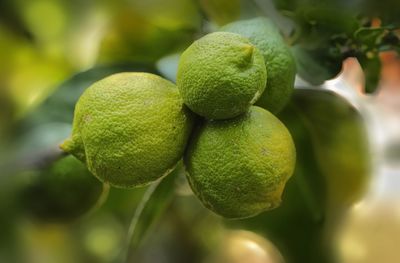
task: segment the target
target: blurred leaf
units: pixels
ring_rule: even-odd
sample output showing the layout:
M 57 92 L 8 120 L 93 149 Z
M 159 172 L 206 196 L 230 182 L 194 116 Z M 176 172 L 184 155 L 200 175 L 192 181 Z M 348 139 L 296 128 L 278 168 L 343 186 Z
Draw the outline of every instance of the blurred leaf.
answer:
M 234 21 L 238 19 L 240 15 L 241 9 L 240 0 L 199 0 L 200 5 L 202 9 L 210 20 L 221 26 Z
M 309 50 L 314 49 L 322 49 L 326 50 L 337 45 L 336 41 L 332 41 L 333 38 L 348 38 L 352 37 L 354 32 L 360 26 L 355 14 L 350 12 L 344 8 L 340 8 L 331 3 L 321 3 L 310 1 L 311 2 L 300 6 L 296 9 L 293 9 L 290 14 L 290 17 L 294 22 L 296 26 L 295 29 L 293 42 L 300 44 Z
M 274 3 L 277 9 L 282 11 L 283 14 L 288 16 L 295 21 L 301 32 L 303 38 L 306 40 L 312 35 L 316 36 L 320 35 L 320 38 L 328 38 L 334 34 L 345 34 L 350 36 L 360 26 L 357 17 L 359 10 L 348 8 L 349 4 L 345 1 L 315 0 L 274 0 Z
M 363 70 L 365 78 L 365 92 L 368 93 L 373 93 L 377 88 L 380 80 L 381 74 L 381 63 L 380 59 L 378 55 L 373 56 L 375 57 L 369 58 L 365 56 L 359 57 L 358 56 L 358 60 Z
M 320 85 L 325 81 L 333 78 L 340 72 L 342 65 L 342 60 L 341 56 L 336 57 L 331 57 L 327 49 L 313 50 L 308 50 L 304 48 L 299 45 L 292 46 L 292 51 L 296 60 L 297 71 L 300 77 L 311 84 L 316 85 Z
M 153 24 L 166 29 L 175 30 L 181 28 L 197 28 L 200 23 L 200 17 L 196 3 L 192 0 L 169 0 L 166 3 L 165 0 L 148 0 L 144 1 L 140 0 L 132 0 L 127 8 L 132 8 L 133 13 L 139 14 L 149 21 Z M 125 3 L 122 1 L 123 5 Z
M 121 10 L 110 23 L 109 29 L 105 34 L 101 42 L 99 56 L 99 63 L 108 63 L 140 61 L 149 62 L 154 62 L 158 59 L 167 54 L 178 51 L 186 47 L 193 41 L 195 33 L 199 32 L 200 24 L 199 14 L 192 1 L 184 0 L 175 0 L 167 5 L 158 0 L 153 0 L 149 1 L 133 1 L 132 5 Z
M 80 253 L 82 250 L 91 255 L 92 260 L 83 260 L 84 262 L 109 263 L 113 262 L 117 263 L 115 260 L 120 252 L 121 248 L 124 243 L 125 230 L 121 221 L 118 216 L 112 213 L 105 212 L 102 206 L 100 209 L 88 216 L 84 217 L 67 231 L 71 232 L 74 236 L 74 245 L 79 249 Z
M 60 143 L 64 139 L 69 136 L 71 130 L 72 124 L 67 123 L 63 122 L 49 122 L 31 128 L 26 131 L 18 138 L 16 148 L 18 149 L 18 153 L 22 155 L 32 155 L 34 156 L 38 153 L 49 149 Z
M 385 32 L 385 29 L 381 27 L 374 28 L 370 27 L 360 27 L 354 34 L 354 38 L 361 43 L 370 47 L 374 47 L 379 41 L 383 36 Z
M 2 145 L 4 141 L 9 135 L 12 130 L 13 120 L 15 108 L 15 106 L 12 101 L 11 97 L 6 89 L 3 88 L 1 82 L 1 78 L 0 81 L 0 149 Z M 0 150 L 0 154 L 1 154 L 1 150 Z
M 386 24 L 391 24 L 400 25 L 400 19 L 398 15 L 398 11 L 400 7 L 400 2 L 397 0 L 385 0 L 381 1 L 371 0 L 367 0 L 365 1 L 361 1 L 362 4 L 359 3 L 357 7 L 365 12 L 368 16 L 373 17 L 379 17 L 385 25 Z
M 155 226 L 171 203 L 173 199 L 175 191 L 175 181 L 178 175 L 184 172 L 182 162 L 180 161 L 175 169 L 168 175 L 160 181 L 158 181 L 149 186 L 143 197 L 141 202 L 137 208 L 131 222 L 128 233 L 127 248 L 126 256 L 130 256 L 128 255 L 130 248 L 134 251 L 140 246 L 148 234 Z
M 15 118 L 19 120 L 39 104 L 46 98 L 51 91 L 71 73 L 71 69 L 65 61 L 49 57 L 40 52 L 36 47 L 25 42 L 21 42 L 18 40 L 9 40 L 2 44 L 4 49 L 2 53 L 7 52 L 7 63 L 1 66 L 7 67 L 3 73 L 2 80 L 10 95 L 13 100 L 15 107 Z
M 26 25 L 24 24 L 15 4 L 14 4 L 12 0 L 2 0 L 4 1 L 0 1 L 0 23 L 2 23 L 12 30 L 12 31 L 18 35 L 22 36 L 27 39 L 32 39 L 32 35 L 31 34 L 26 27 Z

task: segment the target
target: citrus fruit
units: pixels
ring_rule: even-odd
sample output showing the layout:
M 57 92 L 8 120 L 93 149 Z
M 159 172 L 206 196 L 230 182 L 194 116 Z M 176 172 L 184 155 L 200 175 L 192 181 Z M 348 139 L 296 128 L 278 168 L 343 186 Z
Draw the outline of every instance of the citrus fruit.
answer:
M 262 236 L 250 231 L 238 230 L 229 230 L 223 232 L 223 236 L 219 239 L 217 244 L 212 249 L 210 254 L 205 263 L 242 263 L 246 262 L 253 263 L 283 263 L 285 262 L 280 252 L 273 243 Z
M 158 76 L 147 73 L 118 73 L 98 81 L 86 90 L 78 101 L 75 109 L 72 136 L 60 146 L 63 150 L 74 155 L 79 159 L 85 162 L 89 170 L 102 181 L 117 187 L 133 187 L 147 184 L 170 172 L 182 156 L 192 125 L 192 118 L 190 113 L 184 106 L 178 90 L 174 84 Z
M 62 222 L 72 220 L 84 214 L 96 205 L 103 191 L 103 184 L 93 177 L 84 164 L 71 155 L 69 155 L 38 171 L 34 171 L 33 181 L 23 190 L 21 197 L 21 203 L 26 212 L 36 220 L 55 222 Z
M 263 56 L 259 50 L 245 38 L 237 34 L 222 32 L 215 32 L 207 35 L 196 41 L 184 51 L 180 59 L 177 74 L 177 85 L 185 103 L 191 110 L 200 115 L 209 119 L 225 119 L 234 117 L 246 111 L 259 97 L 265 88 L 266 80 L 266 70 Z
M 294 59 L 289 48 L 284 41 L 278 30 L 270 20 L 266 18 L 259 17 L 247 20 L 237 21 L 226 25 L 221 28 L 222 31 L 226 31 L 236 33 L 248 38 L 263 54 L 268 73 L 267 80 L 267 86 L 264 92 L 255 104 L 266 109 L 275 114 L 279 112 L 287 103 L 291 96 L 294 85 L 296 70 L 295 60 Z
M 266 110 L 253 105 L 248 112 L 234 119 L 218 121 L 207 121 L 200 125 L 193 135 L 184 159 L 187 171 L 187 177 L 192 190 L 207 208 L 222 216 L 229 218 L 242 218 L 254 216 L 263 211 L 275 208 L 280 204 L 282 192 L 287 181 L 293 173 L 295 162 L 295 148 L 290 134 L 286 128 L 276 117 Z

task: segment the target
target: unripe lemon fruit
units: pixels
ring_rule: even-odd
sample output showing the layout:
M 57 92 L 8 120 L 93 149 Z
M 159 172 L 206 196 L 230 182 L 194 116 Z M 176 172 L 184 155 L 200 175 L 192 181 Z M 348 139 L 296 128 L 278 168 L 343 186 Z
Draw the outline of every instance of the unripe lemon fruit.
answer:
M 24 189 L 20 199 L 21 203 L 30 216 L 37 220 L 47 222 L 66 222 L 71 221 L 83 215 L 95 206 L 99 204 L 99 199 L 104 190 L 102 183 L 92 176 L 84 164 L 71 155 L 67 155 L 40 170 L 32 171 L 35 176 L 31 183 Z
M 192 138 L 184 158 L 187 171 L 187 177 L 192 190 L 205 206 L 220 215 L 229 218 L 244 218 L 254 216 L 262 212 L 277 207 L 281 202 L 281 196 L 286 183 L 293 173 L 296 157 L 294 144 L 290 134 L 284 125 L 271 113 L 259 107 L 252 106 L 249 112 L 233 119 L 220 121 L 208 121 L 199 126 Z
M 96 82 L 83 93 L 76 105 L 73 126 L 72 136 L 60 146 L 63 150 L 74 155 L 86 164 L 90 172 L 104 182 L 117 187 L 133 187 L 147 184 L 170 172 L 182 156 L 192 125 L 192 116 L 184 106 L 178 90 L 174 84 L 158 76 L 147 73 L 118 73 Z
M 185 104 L 193 111 L 198 114 L 209 119 L 226 119 L 234 117 L 245 112 L 259 97 L 265 89 L 266 79 L 267 74 L 264 59 L 261 53 L 248 39 L 237 34 L 222 32 L 215 32 L 207 35 L 196 41 L 184 51 L 180 59 L 177 74 L 177 85 L 181 94 Z
M 275 114 L 282 110 L 289 100 L 293 91 L 296 71 L 296 67 L 294 58 L 289 48 L 284 41 L 277 28 L 269 19 L 260 17 L 247 20 L 237 21 L 224 26 L 220 29 L 224 31 L 236 33 L 248 38 L 263 54 L 268 73 L 267 80 L 267 86 L 264 92 L 255 104 L 266 109 Z

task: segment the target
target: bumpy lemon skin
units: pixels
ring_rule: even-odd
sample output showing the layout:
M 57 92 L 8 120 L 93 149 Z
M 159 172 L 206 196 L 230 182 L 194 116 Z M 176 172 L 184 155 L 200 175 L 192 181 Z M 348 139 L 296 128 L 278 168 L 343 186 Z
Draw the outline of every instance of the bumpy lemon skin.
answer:
M 283 191 L 286 183 L 293 173 L 295 165 L 296 154 L 295 147 L 290 134 L 284 125 L 271 113 L 257 106 L 252 106 L 248 113 L 233 119 L 221 121 L 206 121 L 197 128 L 192 137 L 184 158 L 189 183 L 194 193 L 207 208 L 226 218 L 245 218 L 254 216 L 264 211 L 275 208 L 280 205 Z
M 177 74 L 177 85 L 185 103 L 193 112 L 208 119 L 225 119 L 232 118 L 246 112 L 251 105 L 258 99 L 265 89 L 267 73 L 263 56 L 261 53 L 248 39 L 237 34 L 226 32 L 216 32 L 207 35 L 196 41 L 183 52 L 179 62 Z
M 75 109 L 72 136 L 63 142 L 61 147 L 64 151 L 72 154 L 85 163 L 90 171 L 101 181 L 116 187 L 128 188 L 146 185 L 169 173 L 175 166 L 182 156 L 192 127 L 193 116 L 188 109 L 184 106 L 178 90 L 174 84 L 158 76 L 148 73 L 117 73 L 97 82 L 87 89 L 78 101 Z
M 220 30 L 230 32 L 236 33 L 248 38 L 263 54 L 268 73 L 267 80 L 267 86 L 264 92 L 255 104 L 266 109 L 274 114 L 279 113 L 286 105 L 290 99 L 293 91 L 296 72 L 296 63 L 288 45 L 285 42 L 276 26 L 268 18 L 261 17 L 233 22 L 222 27 Z

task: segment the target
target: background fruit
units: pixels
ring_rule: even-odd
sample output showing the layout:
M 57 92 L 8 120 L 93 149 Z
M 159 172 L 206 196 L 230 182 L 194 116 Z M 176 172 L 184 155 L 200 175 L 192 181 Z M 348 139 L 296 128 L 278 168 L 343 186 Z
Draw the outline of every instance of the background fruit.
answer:
M 72 136 L 61 145 L 62 149 L 76 156 L 87 164 L 89 170 L 101 180 L 117 187 L 132 187 L 146 184 L 168 173 L 182 156 L 191 127 L 191 117 L 184 107 L 177 88 L 170 82 L 155 75 L 147 73 L 118 73 L 97 82 L 87 89 L 78 101 L 75 111 L 74 124 Z
M 23 190 L 21 197 L 21 202 L 25 210 L 29 215 L 38 220 L 55 222 L 72 220 L 89 211 L 95 205 L 103 191 L 103 184 L 94 178 L 85 166 L 73 156 L 66 156 L 40 171 L 35 171 L 32 182 Z
M 266 72 L 264 60 L 260 51 L 249 42 L 249 40 L 237 34 L 222 32 L 215 32 L 207 35 L 193 43 L 182 55 L 179 64 L 177 75 L 177 84 L 184 101 L 187 106 L 196 113 L 210 119 L 225 119 L 234 117 L 246 111 L 259 97 L 264 90 L 266 79 Z
M 222 31 L 226 31 L 236 33 L 248 38 L 263 54 L 268 73 L 267 80 L 267 86 L 264 92 L 255 104 L 266 109 L 274 113 L 278 113 L 287 103 L 291 95 L 293 90 L 296 71 L 295 61 L 288 47 L 282 38 L 278 30 L 272 22 L 266 18 L 258 18 L 239 21 L 228 24 L 221 28 Z
M 209 121 L 201 125 L 196 132 L 185 155 L 185 163 L 188 173 L 187 177 L 194 192 L 206 207 L 225 217 L 232 218 L 240 218 L 253 216 L 263 211 L 277 207 L 281 201 L 281 195 L 286 182 L 293 173 L 295 162 L 295 149 L 291 136 L 283 124 L 269 112 L 259 107 L 251 107 L 248 113 L 231 120 L 217 121 Z

